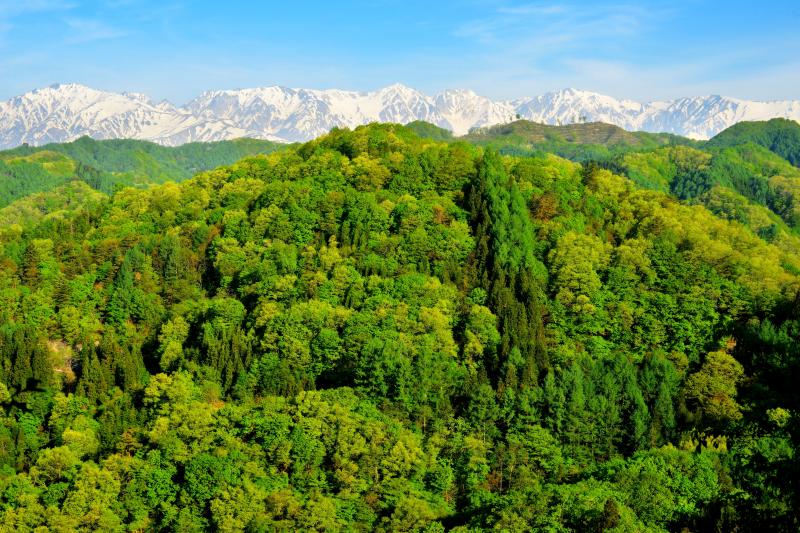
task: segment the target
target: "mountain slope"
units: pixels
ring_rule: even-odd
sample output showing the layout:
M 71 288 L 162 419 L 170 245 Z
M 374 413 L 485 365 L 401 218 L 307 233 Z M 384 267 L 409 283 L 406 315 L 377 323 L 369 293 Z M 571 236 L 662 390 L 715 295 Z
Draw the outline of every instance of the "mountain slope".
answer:
M 395 124 L 340 129 L 310 143 L 203 173 L 181 183 L 97 195 L 82 185 L 26 199 L 0 215 L 24 218 L 21 225 L 0 228 L 0 517 L 3 531 L 642 531 L 798 531 L 799 397 L 796 380 L 800 366 L 800 245 L 795 235 L 769 244 L 743 226 L 594 166 L 584 167 L 557 157 L 508 157 L 461 142 L 434 142 Z
M 75 210 L 86 209 L 107 197 L 103 194 L 94 189 L 84 182 L 79 180 L 74 180 L 50 190 L 34 193 L 17 200 L 4 207 L 0 207 L 0 239 L 18 238 L 22 227 L 37 223 L 43 219 L 70 216 Z
M 85 136 L 73 142 L 62 144 L 51 144 L 41 147 L 24 146 L 11 150 L 0 152 L 0 207 L 26 195 L 42 191 L 49 191 L 73 180 L 80 180 L 103 192 L 111 192 L 116 186 L 139 186 L 170 181 L 182 181 L 201 171 L 232 163 L 246 156 L 271 152 L 286 146 L 268 141 L 249 139 L 241 139 L 208 143 L 191 143 L 176 147 L 167 147 L 148 142 L 129 139 L 98 141 Z
M 632 131 L 666 132 L 705 140 L 737 122 L 782 117 L 800 120 L 800 101 L 758 102 L 716 96 L 684 98 L 668 102 L 637 103 L 591 92 L 568 89 L 513 101 L 494 101 L 468 90 L 448 90 L 432 97 L 399 84 L 369 92 L 330 90 L 292 89 L 278 86 L 235 90 L 207 91 L 180 108 L 166 102 L 156 103 L 141 94 L 103 92 L 76 84 L 65 84 L 36 90 L 0 103 L 0 148 L 28 143 L 36 145 L 73 140 L 84 135 L 99 139 L 136 138 L 172 146 L 195 141 L 209 141 L 248 137 L 289 142 L 310 140 L 337 127 L 353 127 L 372 122 L 408 123 L 421 119 L 463 136 L 473 128 L 512 122 L 515 117 L 552 125 L 586 122 L 605 122 Z
M 85 134 L 97 139 L 134 138 L 157 141 L 162 144 L 175 145 L 193 141 L 209 141 L 245 137 L 270 138 L 255 131 L 249 131 L 229 122 L 208 116 L 198 116 L 177 108 L 166 102 L 156 104 L 143 95 L 130 93 L 119 94 L 95 90 L 78 84 L 61 84 L 33 91 L 0 104 L 0 148 L 11 147 L 26 143 L 38 145 L 47 143 L 71 141 Z
M 800 228 L 800 170 L 766 148 L 751 142 L 721 148 L 707 144 L 699 147 L 673 146 L 638 152 L 622 153 L 601 163 L 615 172 L 626 176 L 640 186 L 671 193 L 680 199 L 705 205 L 716 214 L 741 222 L 766 238 L 772 239 L 786 226 L 797 232 Z
M 522 120 L 518 120 L 512 123 L 476 129 L 461 138 L 474 144 L 494 147 L 506 154 L 529 155 L 536 153 L 552 153 L 575 161 L 604 160 L 617 153 L 635 150 L 647 150 L 669 145 L 686 144 L 696 144 L 692 140 L 674 135 L 662 133 L 630 132 L 614 125 L 603 123 L 583 123 L 555 126 Z
M 796 166 L 800 166 L 800 125 L 795 121 L 777 118 L 764 122 L 741 122 L 721 132 L 708 142 L 709 146 L 720 147 L 727 147 L 750 142 L 757 144 L 766 148 L 780 156 Z

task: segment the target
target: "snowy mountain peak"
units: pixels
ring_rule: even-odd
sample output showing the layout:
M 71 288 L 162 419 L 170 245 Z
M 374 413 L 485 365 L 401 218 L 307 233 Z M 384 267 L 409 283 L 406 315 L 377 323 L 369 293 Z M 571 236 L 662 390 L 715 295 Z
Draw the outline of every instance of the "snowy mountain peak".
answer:
M 586 91 L 573 88 L 565 88 L 557 91 L 553 91 L 547 94 L 560 95 L 567 97 L 580 97 L 603 96 L 596 93 L 590 91 Z
M 136 100 L 146 104 L 155 105 L 148 96 L 142 93 L 130 92 L 122 92 L 122 96 Z
M 438 94 L 436 98 L 444 98 L 453 99 L 460 98 L 469 99 L 480 98 L 479 95 L 470 89 L 454 88 L 452 89 L 447 89 Z
M 420 94 L 418 91 L 403 84 L 399 83 L 396 83 L 380 89 L 376 92 L 383 93 L 387 93 L 416 94 Z
M 371 93 L 366 93 L 362 95 L 368 98 L 376 94 L 381 96 L 384 100 L 392 98 L 399 98 L 408 101 L 420 99 L 426 99 L 426 96 L 422 93 L 416 90 L 400 84 L 395 84 Z
M 73 83 L 55 83 L 45 88 L 39 89 L 32 91 L 34 93 L 44 92 L 48 90 L 48 89 L 54 92 L 59 92 L 63 93 L 79 91 L 90 92 L 101 92 L 81 84 Z
M 98 90 L 79 84 L 56 84 L 29 92 L 0 103 L 0 148 L 12 147 L 23 143 L 38 144 L 69 141 L 85 135 L 100 139 L 115 138 L 145 139 L 168 145 L 235 138 L 244 136 L 283 141 L 305 141 L 325 133 L 334 127 L 353 127 L 374 121 L 407 123 L 416 120 L 424 120 L 463 135 L 473 128 L 509 122 L 519 117 L 546 124 L 566 124 L 585 121 L 611 123 L 626 129 L 673 133 L 700 139 L 708 138 L 739 121 L 782 117 L 800 120 L 800 101 L 758 102 L 714 95 L 644 103 L 619 99 L 586 90 L 568 88 L 514 101 L 494 101 L 467 89 L 448 89 L 432 97 L 399 83 L 370 92 L 292 88 L 279 86 L 207 91 L 179 108 L 166 100 L 156 103 L 142 93 L 116 93 Z

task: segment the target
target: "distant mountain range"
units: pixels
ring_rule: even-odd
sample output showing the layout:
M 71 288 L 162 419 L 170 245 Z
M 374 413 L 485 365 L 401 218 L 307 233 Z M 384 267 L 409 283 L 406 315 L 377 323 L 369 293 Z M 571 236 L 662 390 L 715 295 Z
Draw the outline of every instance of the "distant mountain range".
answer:
M 171 146 L 197 141 L 213 141 L 248 137 L 284 142 L 306 141 L 323 134 L 335 127 L 352 127 L 371 122 L 409 122 L 423 120 L 463 135 L 476 128 L 506 123 L 520 118 L 551 125 L 581 122 L 605 122 L 632 131 L 666 132 L 697 139 L 707 139 L 737 122 L 782 117 L 800 121 L 800 100 L 761 102 L 717 96 L 698 97 L 643 103 L 572 89 L 511 101 L 494 101 L 467 90 L 448 90 L 433 97 L 399 84 L 370 92 L 300 89 L 273 87 L 205 92 L 180 108 L 166 101 L 158 103 L 139 93 L 115 93 L 96 90 L 79 84 L 60 84 L 36 90 L 0 103 L 0 148 L 10 148 L 26 143 L 33 145 L 70 141 L 85 135 L 98 139 L 127 138 L 148 140 Z

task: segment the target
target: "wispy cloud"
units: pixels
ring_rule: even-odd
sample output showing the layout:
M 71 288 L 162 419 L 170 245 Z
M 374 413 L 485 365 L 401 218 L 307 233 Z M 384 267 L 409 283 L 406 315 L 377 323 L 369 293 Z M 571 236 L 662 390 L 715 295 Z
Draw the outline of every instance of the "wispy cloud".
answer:
M 15 19 L 27 15 L 46 12 L 56 12 L 67 11 L 73 9 L 78 6 L 75 2 L 67 0 L 0 0 L 0 48 L 4 45 L 5 36 L 15 28 Z
M 506 45 L 512 48 L 518 48 L 520 44 L 539 44 L 543 45 L 568 43 L 587 44 L 611 37 L 633 36 L 641 33 L 650 21 L 664 16 L 664 10 L 651 7 L 645 9 L 638 4 L 595 4 L 590 6 L 571 4 L 551 4 L 535 3 L 529 4 L 505 5 L 497 8 L 493 15 L 468 22 L 457 27 L 453 32 L 456 37 L 476 40 L 485 45 Z
M 0 58 L 0 72 L 12 67 L 23 65 L 31 65 L 43 58 L 43 55 L 39 53 L 28 53 L 24 54 Z
M 490 15 L 461 24 L 453 30 L 453 35 L 466 43 L 473 51 L 458 83 L 501 96 L 518 97 L 520 91 L 535 92 L 552 89 L 556 77 L 559 84 L 564 84 L 579 67 L 572 60 L 600 61 L 610 56 L 625 56 L 628 48 L 656 25 L 669 18 L 669 10 L 651 4 L 646 8 L 634 3 L 595 3 L 579 5 L 573 1 L 557 3 L 504 3 L 496 7 Z
M 66 44 L 74 44 L 91 42 L 101 40 L 113 39 L 126 36 L 128 33 L 121 29 L 112 26 L 100 20 L 95 19 L 75 18 L 67 18 L 65 21 L 71 31 L 66 40 Z
M 799 2 L 738 3 L 735 10 L 721 0 L 648 0 L 443 0 L 436 2 L 389 0 L 347 0 L 305 11 L 269 2 L 209 2 L 202 8 L 187 0 L 0 0 L 0 91 L 8 95 L 69 76 L 85 82 L 125 88 L 149 88 L 178 101 L 210 86 L 246 86 L 276 83 L 284 85 L 368 89 L 398 80 L 431 93 L 447 88 L 465 87 L 497 99 L 512 99 L 570 86 L 638 100 L 662 99 L 713 92 L 746 98 L 798 98 Z M 15 65 L 11 58 L 33 53 L 40 54 L 35 62 Z M 351 24 L 342 28 L 337 16 Z
M 497 9 L 497 13 L 516 16 L 551 15 L 561 14 L 566 12 L 570 9 L 568 6 L 561 4 L 524 4 L 526 5 L 510 6 L 502 6 Z
M 583 86 L 579 88 L 599 91 L 618 96 L 628 94 L 648 96 L 639 100 L 668 99 L 683 96 L 696 96 L 716 94 L 732 97 L 745 95 L 749 98 L 765 100 L 773 99 L 765 89 L 763 80 L 767 79 L 772 84 L 785 87 L 800 87 L 800 62 L 773 65 L 753 64 L 745 67 L 731 68 L 729 62 L 736 62 L 735 56 L 711 55 L 691 62 L 680 62 L 648 66 L 619 61 L 593 60 L 569 60 L 565 62 L 568 67 L 565 78 L 580 85 L 581 80 L 592 80 L 592 87 Z
M 0 18 L 8 18 L 25 14 L 32 13 L 54 11 L 64 11 L 76 8 L 78 3 L 68 0 L 0 0 Z

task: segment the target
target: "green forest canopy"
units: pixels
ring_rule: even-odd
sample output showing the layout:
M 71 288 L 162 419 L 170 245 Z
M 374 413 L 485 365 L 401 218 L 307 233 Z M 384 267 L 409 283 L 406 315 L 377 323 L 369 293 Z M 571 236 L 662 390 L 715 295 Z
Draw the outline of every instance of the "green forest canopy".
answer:
M 617 126 L 598 122 L 582 122 L 558 126 L 537 123 L 526 120 L 517 120 L 510 123 L 475 129 L 461 139 L 477 145 L 495 148 L 503 154 L 521 156 L 551 153 L 579 162 L 595 161 L 609 158 L 620 153 L 649 150 L 665 146 L 680 145 L 696 146 L 698 142 L 675 135 L 663 133 L 629 132 Z
M 6 530 L 240 530 L 519 531 L 794 531 L 798 529 L 798 376 L 800 256 L 794 221 L 722 172 L 726 165 L 761 172 L 769 190 L 777 176 L 790 188 L 797 178 L 773 153 L 746 145 L 715 151 L 672 145 L 583 166 L 551 154 L 518 158 L 464 142 L 435 142 L 397 125 L 372 125 L 334 132 L 315 141 L 198 174 L 185 182 L 119 190 L 108 197 L 81 184 L 19 200 L 0 212 L 0 366 L 0 522 Z M 763 232 L 762 217 L 777 228 Z
M 750 142 L 766 148 L 780 156 L 796 166 L 800 166 L 800 125 L 797 121 L 781 118 L 777 118 L 763 122 L 740 122 L 728 128 L 714 137 L 708 144 L 717 147 L 729 147 Z
M 73 142 L 36 147 L 24 146 L 0 152 L 0 208 L 16 200 L 37 192 L 46 192 L 74 180 L 82 181 L 99 191 L 109 193 L 119 186 L 142 186 L 170 181 L 181 181 L 189 178 L 198 172 L 233 163 L 246 156 L 274 151 L 284 146 L 273 142 L 251 139 L 241 139 L 208 143 L 190 143 L 175 147 L 167 147 L 144 141 L 134 140 L 112 140 L 98 141 L 85 136 Z

